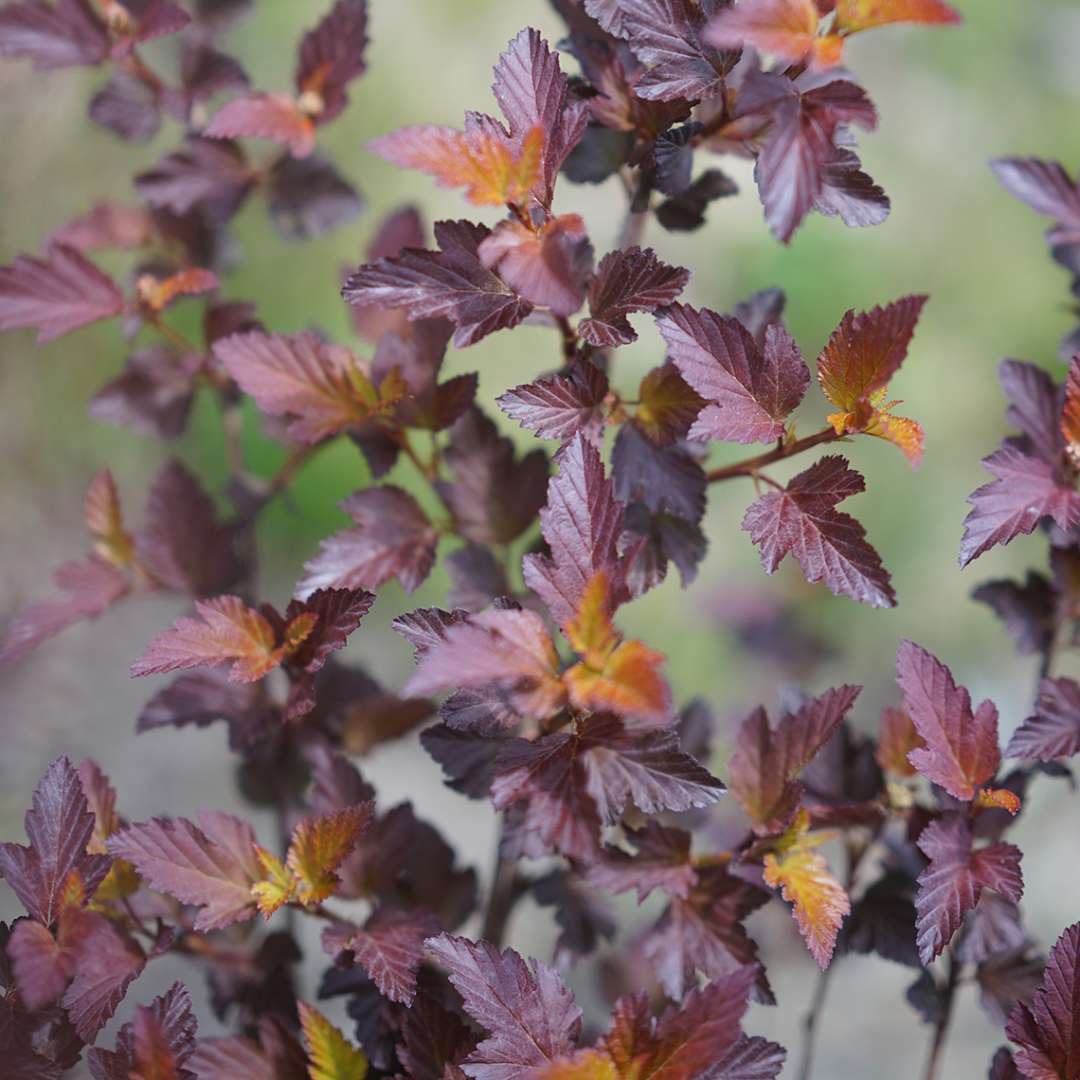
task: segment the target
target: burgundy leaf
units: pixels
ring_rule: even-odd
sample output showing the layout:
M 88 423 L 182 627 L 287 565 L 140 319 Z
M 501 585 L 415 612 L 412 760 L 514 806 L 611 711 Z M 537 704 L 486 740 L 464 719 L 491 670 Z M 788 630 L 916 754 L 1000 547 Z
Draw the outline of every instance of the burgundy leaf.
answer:
M 54 4 L 39 0 L 23 0 L 7 4 L 0 11 L 0 56 L 29 58 L 37 71 L 44 71 L 73 66 L 100 64 L 108 56 L 109 40 L 105 28 L 85 0 L 59 0 Z
M 207 596 L 231 587 L 243 573 L 243 566 L 237 551 L 237 537 L 234 529 L 219 522 L 213 501 L 190 471 L 179 462 L 170 461 L 156 477 L 147 499 L 146 514 L 147 524 L 135 537 L 139 563 L 164 587 L 198 596 Z
M 123 308 L 123 295 L 112 280 L 73 248 L 60 244 L 52 244 L 44 259 L 19 255 L 10 267 L 0 267 L 0 331 L 30 326 L 37 329 L 39 346 L 85 325 L 119 314 Z
M 1006 1027 L 1006 1036 L 1020 1048 L 1015 1053 L 1016 1064 L 1022 1075 L 1032 1080 L 1074 1080 L 1080 1068 L 1080 922 L 1067 928 L 1058 939 L 1049 955 L 1042 987 L 1036 992 L 1030 1006 L 1020 1003 L 1013 1010 Z
M 786 554 L 791 553 L 798 562 L 809 582 L 824 581 L 835 595 L 845 595 L 874 607 L 893 607 L 896 602 L 889 575 L 875 550 L 866 542 L 864 529 L 855 519 L 834 509 L 840 501 L 865 489 L 862 476 L 850 468 L 844 457 L 828 456 L 794 478 L 782 492 L 770 491 L 753 503 L 744 516 L 742 526 L 760 550 L 762 563 L 767 573 L 773 573 Z
M 1060 426 L 1062 407 L 1060 388 L 1045 370 L 1033 364 L 1015 360 L 1003 360 L 999 366 L 998 377 L 1009 403 L 1006 413 L 1007 422 L 1022 433 L 1016 445 L 1051 465 L 1059 464 L 1064 447 Z
M 195 392 L 195 377 L 201 358 L 181 355 L 167 345 L 157 345 L 135 352 L 127 358 L 124 371 L 100 390 L 91 401 L 87 411 L 94 419 L 123 426 L 140 435 L 170 439 L 182 434 L 186 427 Z
M 343 178 L 332 163 L 316 154 L 305 158 L 283 157 L 270 172 L 267 187 L 268 207 L 272 223 L 279 234 L 288 242 L 298 242 L 321 235 L 348 223 L 359 215 L 363 207 L 362 199 L 353 185 Z
M 88 111 L 90 119 L 125 140 L 138 143 L 146 143 L 153 139 L 160 128 L 162 116 L 162 98 L 158 88 L 139 77 L 116 69 L 107 84 L 92 97 Z
M 860 687 L 845 685 L 807 701 L 793 713 L 786 713 L 774 728 L 770 727 L 765 710 L 759 707 L 744 720 L 737 735 L 736 748 L 729 762 L 730 786 L 754 824 L 764 832 L 784 823 L 798 804 L 803 791 L 802 785 L 795 782 L 795 777 L 813 760 L 835 733 L 861 691 Z
M 453 426 L 444 459 L 453 474 L 453 481 L 439 481 L 436 489 L 454 516 L 457 531 L 469 541 L 484 544 L 500 544 L 514 540 L 533 523 L 543 502 L 548 475 L 547 457 L 542 450 L 535 450 L 516 461 L 513 441 L 499 434 L 494 423 L 477 408 L 472 406 Z
M 531 305 L 517 296 L 500 278 L 484 266 L 478 254 L 479 245 L 491 234 L 489 229 L 464 222 L 440 222 L 434 227 L 440 250 L 432 252 L 409 247 L 396 256 L 383 258 L 362 267 L 346 281 L 342 294 L 349 303 L 361 306 L 404 308 L 409 319 L 447 318 L 456 326 L 454 344 L 459 349 L 475 343 L 496 330 L 516 326 L 530 313 Z
M 80 886 L 83 897 L 89 899 L 105 876 L 112 861 L 108 856 L 88 854 L 87 848 L 93 834 L 95 818 L 88 805 L 79 775 L 65 756 L 52 763 L 35 788 L 32 805 L 24 820 L 29 846 L 8 842 L 0 843 L 0 872 L 29 913 L 46 927 L 57 919 L 69 889 Z
M 90 251 L 113 248 L 128 250 L 140 248 L 148 242 L 153 228 L 152 222 L 146 211 L 106 201 L 98 202 L 88 213 L 66 223 L 49 235 L 49 242 L 61 244 L 75 249 L 85 254 Z
M 560 69 L 558 53 L 551 50 L 538 31 L 530 28 L 521 31 L 507 46 L 494 70 L 493 93 L 507 121 L 511 138 L 520 142 L 533 128 L 540 127 L 544 133 L 541 167 L 541 181 L 535 193 L 542 205 L 550 206 L 556 177 L 565 160 L 584 134 L 588 112 L 584 102 L 573 100 L 569 93 L 569 81 Z
M 897 681 L 903 693 L 905 710 L 926 745 L 911 751 L 907 756 L 918 771 L 959 800 L 974 799 L 978 787 L 992 779 L 1000 763 L 996 707 L 986 700 L 973 713 L 969 691 L 956 685 L 948 668 L 927 651 L 909 641 L 903 641 L 897 655 Z
M 1034 715 L 1025 720 L 1013 735 L 1006 749 L 1006 756 L 1032 761 L 1048 761 L 1071 757 L 1080 752 L 1080 684 L 1069 678 L 1043 678 L 1040 683 Z
M 982 461 L 996 479 L 972 492 L 968 499 L 972 508 L 965 519 L 960 555 L 961 567 L 966 565 L 992 547 L 1009 543 L 1019 535 L 1032 533 L 1044 518 L 1051 517 L 1060 528 L 1068 530 L 1080 520 L 1080 499 L 1071 482 L 1063 481 L 1058 469 L 1044 461 L 1030 456 L 1013 446 L 1006 444 Z
M 1054 218 L 1057 225 L 1048 238 L 1053 245 L 1080 241 L 1080 189 L 1060 164 L 1036 159 L 1012 158 L 993 161 L 992 167 L 998 178 L 1009 193 L 1039 213 Z
M 153 207 L 168 209 L 180 215 L 186 214 L 198 205 L 210 205 L 228 217 L 238 208 L 255 182 L 255 176 L 238 147 L 232 143 L 190 135 L 187 140 L 185 148 L 174 152 L 161 159 L 154 168 L 137 176 L 134 184 L 140 196 Z
M 366 68 L 364 53 L 368 44 L 367 27 L 367 0 L 336 0 L 334 6 L 318 25 L 304 36 L 299 47 L 295 84 L 299 95 L 308 92 L 318 94 L 320 104 L 317 118 L 319 123 L 325 123 L 339 115 L 348 103 L 346 91 L 349 82 L 363 74 Z
M 488 1034 L 463 1063 L 463 1071 L 475 1080 L 515 1080 L 526 1071 L 572 1052 L 581 1028 L 581 1010 L 557 974 L 543 964 L 528 965 L 514 950 L 501 951 L 486 942 L 475 943 L 445 934 L 428 940 L 429 951 L 448 971 L 450 981 L 462 996 L 467 1014 Z
M 609 387 L 607 376 L 591 362 L 583 360 L 574 365 L 567 374 L 556 374 L 509 390 L 495 400 L 505 414 L 542 438 L 567 440 L 582 431 L 595 443 L 600 437 L 602 426 L 602 406 Z
M 669 101 L 680 98 L 693 99 L 709 98 L 721 90 L 723 78 L 737 59 L 738 53 L 724 52 L 704 43 L 702 35 L 708 16 L 705 6 L 712 10 L 713 4 L 699 6 L 690 0 L 620 0 L 621 14 L 620 35 L 627 38 L 631 50 L 649 69 L 635 87 L 635 93 L 646 100 Z
M 672 896 L 688 901 L 692 887 L 697 883 L 697 873 L 690 860 L 690 834 L 681 830 L 666 827 L 654 822 L 647 822 L 640 830 L 627 832 L 637 850 L 631 855 L 615 847 L 605 849 L 602 859 L 588 867 L 587 880 L 593 885 L 618 893 L 636 889 L 639 904 L 657 887 Z
M 424 941 L 439 930 L 439 922 L 432 914 L 424 912 L 411 913 L 396 911 L 376 913 L 361 929 L 347 925 L 341 935 L 335 926 L 324 934 L 324 947 L 333 944 L 333 951 L 347 949 L 375 983 L 381 993 L 390 1000 L 409 1006 L 416 996 L 418 969 L 424 958 Z
M 696 459 L 680 446 L 658 446 L 634 424 L 624 424 L 620 430 L 612 451 L 612 474 L 616 497 L 627 504 L 640 499 L 650 510 L 660 513 L 665 512 L 695 524 L 700 523 L 704 515 L 706 500 L 706 479 L 703 469 Z
M 527 555 L 523 563 L 525 583 L 539 595 L 560 625 L 565 626 L 573 619 L 585 587 L 599 570 L 610 571 L 617 561 L 617 544 L 623 523 L 623 507 L 614 497 L 613 481 L 606 477 L 598 451 L 579 434 L 569 444 L 560 458 L 560 472 L 548 485 L 547 505 L 540 512 L 541 527 L 551 552 L 551 556 Z
M 264 877 L 257 858 L 254 832 L 248 824 L 231 815 L 218 812 L 204 812 L 199 819 L 202 829 L 186 819 L 156 818 L 144 823 L 131 825 L 110 838 L 108 845 L 111 853 L 132 863 L 153 888 L 200 908 L 194 927 L 201 931 L 217 929 L 254 917 L 255 903 L 250 886 Z
M 703 1080 L 773 1080 L 781 1074 L 788 1052 L 778 1044 L 757 1036 L 741 1035 L 731 1048 L 717 1064 L 703 1074 Z
M 971 829 L 962 816 L 953 814 L 931 822 L 919 835 L 918 846 L 930 860 L 930 864 L 918 877 L 919 890 L 915 899 L 917 915 L 917 944 L 922 962 L 927 965 L 944 950 L 960 927 L 966 914 L 975 908 L 984 889 L 990 889 L 1017 903 L 1023 894 L 1023 879 L 1020 868 L 1021 852 L 1013 845 L 996 841 L 975 851 Z
M 395 577 L 406 591 L 413 592 L 428 575 L 434 562 L 438 536 L 434 528 L 410 494 L 395 486 L 382 486 L 359 491 L 342 502 L 341 507 L 356 521 L 356 526 L 337 533 L 322 542 L 319 553 L 305 564 L 306 574 L 297 586 L 297 594 L 305 598 L 320 588 L 364 588 L 373 590 Z
M 718 439 L 743 443 L 774 441 L 783 434 L 787 418 L 801 402 L 809 385 L 810 374 L 794 341 L 781 327 L 769 327 L 761 350 L 740 320 L 676 304 L 659 313 L 656 322 L 667 345 L 668 356 L 688 383 L 708 402 L 690 431 L 690 438 L 705 440 Z
M 1029 571 L 1023 584 L 1005 579 L 985 582 L 972 592 L 972 599 L 987 604 L 999 618 L 1014 641 L 1017 651 L 1024 655 L 1041 654 L 1049 647 L 1054 633 L 1056 594 L 1049 581 L 1036 571 Z
M 54 583 L 67 594 L 63 599 L 42 601 L 29 605 L 12 619 L 0 644 L 0 665 L 19 660 L 39 646 L 42 642 L 56 635 L 77 621 L 98 617 L 128 592 L 131 586 L 127 577 L 113 565 L 95 557 L 64 563 L 53 574 Z
M 625 316 L 633 312 L 652 311 L 674 302 L 689 280 L 690 272 L 684 268 L 671 266 L 660 261 L 653 250 L 634 247 L 612 252 L 604 257 L 589 288 L 590 317 L 581 321 L 578 326 L 578 334 L 586 341 L 600 349 L 624 345 L 636 340 L 637 335 Z

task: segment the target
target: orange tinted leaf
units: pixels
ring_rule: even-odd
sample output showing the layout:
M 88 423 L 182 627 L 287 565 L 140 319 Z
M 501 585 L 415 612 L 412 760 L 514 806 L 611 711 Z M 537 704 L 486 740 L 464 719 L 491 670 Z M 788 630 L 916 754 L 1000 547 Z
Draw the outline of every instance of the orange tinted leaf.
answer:
M 419 125 L 400 129 L 373 141 L 369 147 L 390 162 L 404 168 L 414 168 L 433 176 L 441 187 L 466 187 L 466 197 L 476 205 L 501 205 L 507 203 L 521 203 L 540 179 L 544 140 L 544 129 L 538 125 L 527 132 L 516 150 L 510 140 L 494 125 L 473 128 L 467 132 L 435 125 Z
M 894 776 L 905 778 L 915 776 L 916 770 L 907 757 L 910 752 L 925 745 L 909 715 L 902 709 L 887 706 L 882 713 L 879 738 L 876 753 L 877 762 L 884 771 Z
M 865 428 L 863 433 L 878 437 L 895 444 L 908 459 L 912 466 L 918 466 L 921 462 L 924 446 L 924 432 L 922 427 L 917 421 L 907 418 L 895 416 L 883 409 L 877 411 Z
M 368 1063 L 362 1052 L 351 1045 L 338 1030 L 316 1008 L 300 1000 L 298 1006 L 304 1045 L 308 1056 L 308 1071 L 310 1080 L 364 1080 L 368 1070 Z
M 998 809 L 1004 810 L 1012 816 L 1016 816 L 1021 807 L 1021 798 L 1011 790 L 1003 788 L 986 788 L 979 790 L 973 803 L 977 810 Z
M 258 861 L 265 878 L 251 886 L 251 893 L 261 914 L 268 919 L 294 896 L 295 881 L 288 869 L 277 857 L 260 847 L 257 851 Z
M 619 638 L 611 620 L 608 576 L 603 570 L 594 575 L 586 586 L 579 601 L 577 610 L 573 618 L 566 626 L 566 635 L 574 650 L 584 657 L 586 662 L 598 667 L 603 665 L 618 644 Z
M 571 1057 L 556 1060 L 532 1073 L 535 1080 L 618 1080 L 622 1077 L 628 1075 L 620 1072 L 615 1062 L 607 1053 L 597 1050 L 590 1049 L 580 1051 Z
M 355 847 L 361 833 L 370 819 L 371 807 L 369 803 L 360 803 L 319 817 L 305 819 L 294 830 L 287 857 L 287 865 L 295 880 L 295 898 L 305 905 L 319 903 L 333 894 L 339 882 L 336 870 Z
M 180 297 L 201 295 L 218 288 L 219 282 L 215 274 L 207 270 L 196 268 L 190 268 L 160 279 L 148 274 L 140 277 L 136 286 L 140 302 L 149 310 L 156 313 L 165 309 Z
M 572 702 L 579 708 L 600 711 L 610 711 L 626 716 L 634 716 L 661 722 L 670 714 L 670 689 L 659 671 L 666 660 L 664 655 L 649 648 L 638 640 L 622 642 L 609 656 L 601 669 L 595 669 L 582 662 L 569 669 L 564 676 Z
M 721 47 L 739 47 L 747 44 L 795 63 L 808 61 L 814 66 L 822 68 L 833 66 L 841 61 L 844 40 L 835 34 L 819 36 L 819 14 L 814 0 L 743 0 L 739 5 L 721 11 L 708 28 L 707 40 Z
M 1065 401 L 1061 419 L 1061 432 L 1065 442 L 1066 452 L 1075 466 L 1080 466 L 1080 354 L 1071 361 L 1066 383 Z
M 849 898 L 841 885 L 830 873 L 825 858 L 813 849 L 830 838 L 827 834 L 809 832 L 809 813 L 801 809 L 791 826 L 778 842 L 776 853 L 768 853 L 764 859 L 764 879 L 771 887 L 780 889 L 784 899 L 793 904 L 796 923 L 810 951 L 822 969 L 827 967 L 832 956 L 841 922 L 851 911 Z
M 257 137 L 266 138 L 288 147 L 293 157 L 304 158 L 311 154 L 314 147 L 314 124 L 312 118 L 299 108 L 298 104 L 288 94 L 256 94 L 240 97 L 229 102 L 212 117 L 203 134 L 211 138 Z
M 836 7 L 837 27 L 850 32 L 855 32 L 887 24 L 904 22 L 930 24 L 958 24 L 963 20 L 956 10 L 941 0 L 837 0 Z
M 84 507 L 84 518 L 86 525 L 94 540 L 94 552 L 102 559 L 120 568 L 131 566 L 134 559 L 134 546 L 132 537 L 125 527 L 119 497 L 111 472 L 104 470 L 94 477 L 87 491 Z
M 137 676 L 232 662 L 230 678 L 238 682 L 253 682 L 259 680 L 280 663 L 288 650 L 287 645 L 277 646 L 273 628 L 261 613 L 249 607 L 238 597 L 228 595 L 195 602 L 199 619 L 183 617 L 177 620 L 174 626 L 154 639 L 132 667 L 132 675 Z

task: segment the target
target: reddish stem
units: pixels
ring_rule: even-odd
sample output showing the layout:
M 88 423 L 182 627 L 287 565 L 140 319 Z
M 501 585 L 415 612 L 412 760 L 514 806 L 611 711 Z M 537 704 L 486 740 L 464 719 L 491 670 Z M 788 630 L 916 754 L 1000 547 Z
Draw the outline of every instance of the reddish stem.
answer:
M 794 456 L 816 446 L 836 441 L 842 438 L 831 426 L 810 436 L 789 443 L 781 442 L 771 451 L 746 460 L 712 470 L 706 474 L 707 483 L 714 483 L 745 476 L 750 477 L 756 476 L 762 468 Z

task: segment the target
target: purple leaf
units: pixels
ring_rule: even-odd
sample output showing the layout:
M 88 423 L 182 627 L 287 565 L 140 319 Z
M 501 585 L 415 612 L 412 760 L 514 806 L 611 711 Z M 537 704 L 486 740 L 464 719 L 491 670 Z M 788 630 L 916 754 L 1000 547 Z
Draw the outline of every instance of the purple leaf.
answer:
M 1080 684 L 1071 679 L 1063 678 L 1045 678 L 1041 680 L 1034 715 L 1025 720 L 1013 735 L 1006 749 L 1006 756 L 1031 761 L 1048 761 L 1071 757 L 1080 752 Z
M 106 29 L 85 0 L 60 0 L 55 4 L 37 0 L 25 0 L 0 7 L 0 56 L 29 58 L 37 71 L 44 71 L 73 66 L 100 64 L 106 57 L 110 46 Z
M 591 362 L 583 360 L 574 365 L 567 374 L 556 374 L 509 390 L 495 400 L 506 415 L 542 438 L 566 440 L 581 432 L 595 443 L 600 439 L 602 428 L 602 408 L 609 386 L 607 376 Z

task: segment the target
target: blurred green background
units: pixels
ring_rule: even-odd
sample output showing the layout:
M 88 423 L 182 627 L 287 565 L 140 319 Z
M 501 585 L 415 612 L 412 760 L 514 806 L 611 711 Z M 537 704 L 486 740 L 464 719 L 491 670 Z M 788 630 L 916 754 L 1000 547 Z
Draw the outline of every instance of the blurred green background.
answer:
M 747 167 L 732 167 L 743 193 L 711 207 L 708 227 L 692 235 L 665 234 L 651 223 L 646 238 L 665 259 L 693 268 L 688 300 L 724 311 L 756 289 L 777 285 L 788 291 L 788 324 L 811 361 L 843 313 L 918 291 L 931 296 L 906 365 L 891 389 L 927 430 L 926 461 L 916 473 L 891 446 L 864 439 L 846 450 L 869 484 L 849 505 L 892 572 L 901 603 L 893 612 L 870 610 L 806 585 L 791 567 L 767 579 L 739 521 L 754 492 L 746 480 L 724 484 L 709 496 L 710 552 L 690 593 L 674 578 L 625 611 L 621 624 L 666 652 L 678 699 L 702 694 L 722 718 L 735 718 L 796 680 L 811 693 L 843 680 L 866 684 L 857 719 L 868 728 L 895 694 L 891 668 L 898 639 L 909 636 L 940 654 L 975 695 L 998 701 L 1005 735 L 1025 717 L 1034 684 L 1033 664 L 1017 658 L 989 610 L 968 600 L 974 585 L 1042 561 L 1039 540 L 1021 540 L 961 573 L 956 562 L 966 495 L 985 479 L 979 463 L 1003 432 L 1003 405 L 994 370 L 1005 355 L 1036 360 L 1061 375 L 1055 345 L 1070 325 L 1066 276 L 1046 255 L 1039 218 L 1004 194 L 986 164 L 995 155 L 1034 154 L 1079 164 L 1080 11 L 1073 0 L 957 0 L 967 24 L 956 30 L 893 29 L 863 36 L 849 46 L 848 61 L 879 107 L 881 128 L 861 141 L 863 163 L 893 198 L 886 225 L 857 231 L 815 215 L 784 249 L 767 232 Z M 261 318 L 281 332 L 316 326 L 343 342 L 352 340 L 338 285 L 341 267 L 356 264 L 381 217 L 406 201 L 419 202 L 428 217 L 491 217 L 418 174 L 401 174 L 363 149 L 367 139 L 410 122 L 460 123 L 464 108 L 493 110 L 489 71 L 503 45 L 526 23 L 557 40 L 562 26 L 542 0 L 372 0 L 369 71 L 352 92 L 352 107 L 320 136 L 320 144 L 364 193 L 368 209 L 355 223 L 298 248 L 283 243 L 267 226 L 264 205 L 254 198 L 236 221 L 245 263 L 224 282 L 225 297 L 256 300 Z M 189 434 L 169 447 L 88 420 L 86 401 L 122 365 L 125 349 L 115 325 L 90 328 L 38 351 L 28 331 L 0 337 L 0 619 L 43 592 L 50 567 L 83 551 L 80 499 L 93 472 L 110 466 L 136 522 L 146 482 L 170 452 L 195 465 L 214 486 L 223 478 L 218 420 L 212 402 L 201 401 Z M 119 783 L 129 816 L 231 804 L 229 765 L 220 733 L 133 739 L 133 716 L 155 687 L 128 682 L 125 668 L 151 635 L 180 612 L 174 599 L 131 603 L 49 645 L 16 669 L 0 672 L 0 835 L 14 838 L 34 780 L 55 754 L 95 755 Z M 0 264 L 39 248 L 49 231 L 103 199 L 128 200 L 131 176 L 174 147 L 178 132 L 168 124 L 154 144 L 132 147 L 84 121 L 85 105 L 101 74 L 78 71 L 33 76 L 25 63 L 0 65 Z M 848 961 L 837 975 L 837 996 L 859 992 L 861 1037 L 852 1041 L 850 1003 L 826 1018 L 820 1077 L 863 1075 L 870 1044 L 880 1080 L 914 1076 L 924 1046 L 915 1013 L 894 1001 L 908 974 L 879 961 Z M 260 526 L 261 591 L 282 602 L 320 538 L 346 521 L 335 503 L 369 481 L 359 453 L 343 443 L 311 464 Z M 1017 834 L 1026 848 L 1029 923 L 1046 945 L 1079 913 L 1074 865 L 1074 827 L 1059 816 L 1062 788 L 1040 794 Z M 407 796 L 440 813 L 486 866 L 492 823 L 488 809 L 438 791 L 433 768 L 412 741 L 381 751 L 368 768 L 388 801 Z M 321 16 L 322 2 L 265 0 L 225 38 L 261 89 L 289 87 L 297 35 Z M 558 339 L 549 329 L 523 328 L 448 357 L 448 373 L 479 369 L 482 401 L 557 365 Z M 799 607 L 799 627 L 830 646 L 822 662 L 775 663 L 748 656 L 725 624 L 750 603 Z M 412 598 L 389 586 L 349 650 L 390 685 L 400 685 L 410 667 L 409 650 L 386 627 L 398 610 L 445 601 L 446 579 L 438 573 Z M 755 1010 L 749 1028 L 793 1043 L 812 972 L 787 925 L 774 917 L 780 1010 Z M 584 214 L 599 256 L 616 234 L 624 201 L 617 180 L 595 189 L 561 182 L 555 208 Z M 956 1033 L 947 1076 L 980 1076 L 996 1035 L 968 1002 Z M 641 340 L 618 355 L 615 382 L 627 395 L 662 353 L 648 319 L 638 318 Z M 244 437 L 254 466 L 269 473 L 281 456 L 249 414 Z M 527 908 L 518 931 L 541 942 L 551 936 Z M 816 388 L 806 407 L 806 432 L 827 411 Z M 415 488 L 406 463 L 391 480 Z

